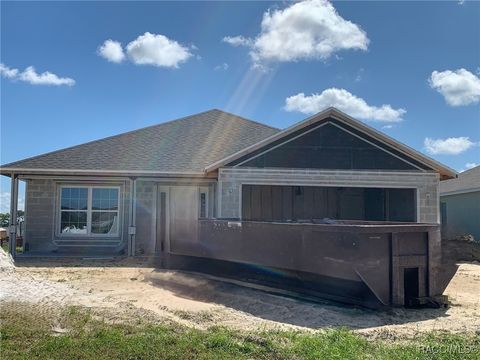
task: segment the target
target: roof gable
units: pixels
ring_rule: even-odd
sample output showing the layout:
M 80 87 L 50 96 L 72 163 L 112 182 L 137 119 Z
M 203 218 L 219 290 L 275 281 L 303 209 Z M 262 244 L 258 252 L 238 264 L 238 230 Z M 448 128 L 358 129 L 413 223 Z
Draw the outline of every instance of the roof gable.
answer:
M 247 155 L 227 164 L 227 166 L 255 167 L 266 168 L 301 168 L 339 170 L 337 169 L 352 170 L 432 170 L 408 157 L 364 134 L 359 133 L 347 125 L 330 118 L 323 120 L 296 131 Z
M 255 152 L 273 143 L 281 141 L 292 134 L 310 126 L 332 119 L 353 129 L 360 134 L 364 134 L 375 140 L 379 144 L 392 149 L 400 155 L 407 157 L 413 163 L 422 168 L 422 170 L 432 169 L 440 174 L 442 178 L 451 178 L 456 176 L 455 171 L 445 166 L 407 146 L 380 132 L 354 119 L 340 111 L 334 108 L 329 108 L 321 112 L 300 122 L 295 124 L 288 128 L 243 149 L 236 153 L 229 156 L 206 167 L 205 171 L 209 172 L 228 164 L 234 164 L 238 159 L 250 156 L 254 156 Z

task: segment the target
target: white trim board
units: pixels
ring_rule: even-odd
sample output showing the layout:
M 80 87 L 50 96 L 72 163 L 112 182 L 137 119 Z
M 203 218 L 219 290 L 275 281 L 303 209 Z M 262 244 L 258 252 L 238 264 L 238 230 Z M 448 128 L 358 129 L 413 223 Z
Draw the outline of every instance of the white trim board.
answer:
M 480 187 L 478 188 L 466 189 L 458 190 L 447 192 L 442 192 L 444 193 L 439 192 L 439 196 L 442 197 L 454 195 L 458 195 L 470 193 L 476 192 L 480 192 Z
M 40 175 L 50 173 L 53 175 L 74 174 L 100 174 L 106 176 L 110 174 L 129 176 L 130 175 L 153 175 L 165 177 L 185 176 L 198 177 L 205 177 L 205 172 L 193 172 L 171 171 L 167 172 L 147 170 L 127 170 L 129 169 L 121 170 L 77 169 L 33 168 L 6 168 L 0 168 L 0 174 L 8 176 L 19 173 L 25 173 L 38 174 Z
M 123 223 L 124 219 L 122 199 L 124 190 L 122 185 L 116 184 L 107 184 L 99 185 L 101 184 L 77 183 L 73 184 L 57 183 L 55 185 L 55 191 L 56 197 L 55 201 L 54 226 L 54 237 L 53 241 L 77 241 L 81 240 L 100 241 L 113 241 L 120 242 L 123 237 Z M 63 188 L 86 188 L 88 192 L 87 217 L 87 234 L 80 234 L 62 233 L 60 228 L 61 224 L 61 192 Z M 118 202 L 118 207 L 117 211 L 108 211 L 108 212 L 117 212 L 117 232 L 114 234 L 96 234 L 88 233 L 88 229 L 91 229 L 92 199 L 92 194 L 93 188 L 114 188 L 118 190 L 117 200 Z
M 391 178 L 395 176 L 395 181 L 403 182 L 412 177 L 416 179 L 419 177 L 429 177 L 438 180 L 439 176 L 438 173 L 432 172 L 398 171 L 381 171 L 359 170 L 325 170 L 319 169 L 265 168 L 221 168 L 219 172 L 219 181 L 225 181 L 245 179 L 249 180 L 253 178 L 274 179 L 281 178 L 281 180 L 294 181 L 303 178 L 314 181 L 314 177 L 331 177 L 334 181 L 347 177 L 354 177 L 354 179 L 363 178 L 370 180 L 381 180 L 392 181 Z

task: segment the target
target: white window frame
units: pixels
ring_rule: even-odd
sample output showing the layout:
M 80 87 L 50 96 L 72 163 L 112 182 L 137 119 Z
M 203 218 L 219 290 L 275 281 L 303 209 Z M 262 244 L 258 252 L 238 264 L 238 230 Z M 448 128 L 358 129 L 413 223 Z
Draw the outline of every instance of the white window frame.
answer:
M 57 237 L 68 238 L 80 238 L 84 237 L 95 238 L 117 238 L 120 236 L 121 224 L 121 216 L 122 212 L 121 207 L 121 187 L 114 185 L 73 185 L 65 184 L 59 186 L 58 193 L 56 228 Z M 85 234 L 77 233 L 79 234 L 71 233 L 62 233 L 61 224 L 61 196 L 63 188 L 80 188 L 87 189 L 87 210 L 77 210 L 80 212 L 87 212 L 87 233 Z M 97 188 L 106 189 L 118 189 L 118 210 L 92 210 L 92 198 L 93 189 L 99 189 Z M 108 212 L 117 213 L 117 228 L 115 233 L 111 234 L 101 234 L 91 233 L 92 213 L 95 212 Z
M 198 188 L 198 218 L 201 219 L 205 219 L 209 218 L 209 188 L 207 187 L 203 187 L 203 186 Z M 201 217 L 201 194 L 205 193 L 205 217 Z

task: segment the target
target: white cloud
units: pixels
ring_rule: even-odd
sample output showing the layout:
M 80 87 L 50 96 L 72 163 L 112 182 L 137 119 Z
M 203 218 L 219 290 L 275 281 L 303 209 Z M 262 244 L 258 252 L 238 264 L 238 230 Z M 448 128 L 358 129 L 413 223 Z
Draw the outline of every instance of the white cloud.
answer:
M 97 53 L 102 57 L 111 62 L 118 63 L 122 62 L 125 58 L 125 55 L 123 51 L 122 46 L 120 42 L 108 39 L 97 49 Z
M 242 36 L 235 36 L 233 37 L 227 36 L 223 38 L 222 41 L 229 44 L 233 46 L 249 46 L 254 44 L 252 43 L 254 43 L 252 39 L 246 38 Z
M 169 39 L 163 35 L 146 32 L 145 34 L 141 35 L 127 45 L 126 50 L 128 56 L 135 64 L 144 65 L 152 65 L 162 67 L 169 67 L 178 68 L 179 64 L 188 60 L 192 55 L 188 48 L 178 43 L 177 41 Z
M 228 70 L 229 66 L 227 63 L 223 63 L 223 64 L 218 65 L 214 67 L 215 72 L 216 71 L 220 71 L 222 70 L 224 71 Z
M 18 69 L 13 68 L 13 69 L 6 66 L 2 63 L 0 63 L 0 75 L 6 78 L 14 78 L 16 77 L 18 73 Z
M 298 111 L 307 114 L 313 114 L 321 111 L 328 107 L 334 107 L 356 118 L 367 120 L 373 120 L 391 123 L 402 121 L 402 116 L 407 112 L 403 108 L 395 109 L 388 105 L 383 105 L 379 107 L 369 105 L 361 98 L 355 96 L 345 89 L 329 88 L 318 94 L 313 94 L 309 97 L 302 93 L 288 97 L 285 102 L 285 110 L 290 111 Z
M 425 148 L 427 152 L 434 155 L 439 154 L 456 155 L 461 153 L 469 149 L 476 144 L 470 140 L 469 137 L 459 137 L 453 138 L 442 139 L 425 138 L 424 143 Z
M 354 80 L 355 82 L 359 82 L 361 81 L 363 77 L 363 73 L 365 72 L 364 68 L 360 68 L 357 72 L 356 76 Z
M 14 68 L 9 68 L 3 64 L 0 64 L 0 73 L 3 77 L 8 78 L 14 80 L 24 81 L 33 85 L 53 85 L 57 86 L 64 85 L 71 86 L 75 85 L 75 80 L 67 77 L 63 78 L 53 73 L 46 71 L 40 74 L 36 72 L 33 66 L 27 67 L 23 72 L 19 72 L 19 70 Z
M 68 78 L 64 78 L 60 77 L 55 74 L 46 71 L 40 74 L 36 72 L 33 66 L 30 66 L 23 71 L 23 72 L 19 74 L 19 79 L 34 85 L 58 85 L 56 86 L 63 85 L 72 86 L 75 84 L 75 80 Z
M 447 103 L 452 106 L 461 106 L 479 102 L 480 100 L 480 78 L 474 74 L 462 68 L 454 71 L 448 70 L 441 72 L 433 71 L 429 80 L 430 86 L 444 96 Z
M 223 38 L 223 41 L 236 46 L 242 45 L 250 48 L 250 56 L 254 62 L 285 62 L 309 59 L 326 59 L 338 51 L 351 49 L 368 50 L 369 40 L 365 32 L 357 25 L 341 17 L 330 2 L 323 0 L 308 0 L 296 3 L 282 10 L 269 10 L 264 13 L 261 25 L 261 33 L 253 39 L 237 36 Z
M 480 165 L 480 164 L 474 163 L 466 163 L 464 167 L 465 168 L 460 169 L 458 172 L 460 173 L 471 169 Z
M 0 192 L 0 213 L 9 213 L 10 211 L 10 192 Z M 23 211 L 24 207 L 24 198 L 23 196 L 19 194 L 18 201 L 18 209 Z

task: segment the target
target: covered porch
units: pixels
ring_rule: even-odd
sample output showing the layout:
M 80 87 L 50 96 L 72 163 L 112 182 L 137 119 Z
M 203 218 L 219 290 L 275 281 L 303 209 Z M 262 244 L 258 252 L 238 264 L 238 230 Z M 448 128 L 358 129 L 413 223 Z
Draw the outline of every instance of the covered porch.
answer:
M 373 307 L 411 305 L 438 301 L 446 285 L 441 278 L 441 240 L 438 222 L 438 174 L 434 172 L 302 169 L 224 167 L 219 169 L 216 204 L 217 209 L 214 218 L 194 220 L 195 233 L 183 236 L 171 233 L 167 257 L 169 266 L 212 272 L 218 275 L 263 282 L 275 287 L 288 288 L 295 292 Z
M 71 257 L 105 258 L 134 255 L 135 249 L 136 221 L 136 203 L 137 177 L 63 175 L 57 174 L 46 176 L 34 173 L 18 172 L 20 173 L 2 173 L 10 178 L 11 189 L 8 235 L 8 251 L 12 258 L 25 257 L 40 257 L 44 258 Z M 65 223 L 64 214 L 65 191 L 73 188 L 93 192 L 89 188 L 101 190 L 112 189 L 116 190 L 114 210 L 104 210 L 103 215 L 108 211 L 113 215 L 106 219 L 100 215 L 94 222 L 91 216 L 88 216 L 89 229 L 95 226 L 99 236 L 94 237 L 86 233 L 86 223 L 82 224 L 78 217 L 73 221 Z M 25 182 L 25 209 L 22 222 L 18 222 L 19 192 L 19 182 Z M 89 196 L 88 212 L 92 214 L 92 200 Z M 87 213 L 87 209 L 79 208 L 75 214 L 82 213 Z M 78 197 L 70 200 L 81 204 L 82 200 Z M 104 195 L 97 191 L 100 197 Z M 125 249 L 119 253 L 119 249 Z

